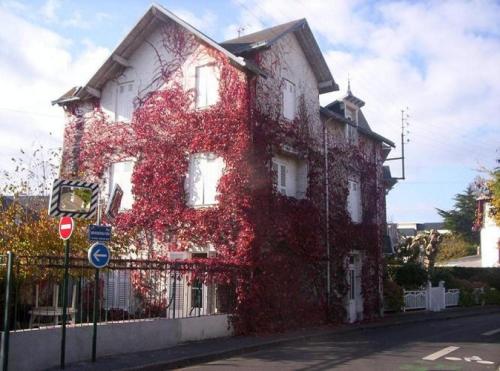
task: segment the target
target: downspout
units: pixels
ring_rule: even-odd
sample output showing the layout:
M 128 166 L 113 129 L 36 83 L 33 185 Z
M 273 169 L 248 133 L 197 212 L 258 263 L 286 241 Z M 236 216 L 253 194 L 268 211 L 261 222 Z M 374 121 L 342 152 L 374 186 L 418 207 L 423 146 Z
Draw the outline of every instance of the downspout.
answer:
M 325 234 L 326 244 L 327 266 L 327 308 L 329 313 L 330 308 L 331 296 L 331 269 L 330 252 L 329 229 L 329 220 L 330 216 L 329 203 L 329 191 L 328 152 L 328 144 L 327 127 L 327 123 L 332 119 L 330 118 L 324 122 L 323 138 L 324 150 L 324 162 L 325 166 L 324 170 L 325 178 Z

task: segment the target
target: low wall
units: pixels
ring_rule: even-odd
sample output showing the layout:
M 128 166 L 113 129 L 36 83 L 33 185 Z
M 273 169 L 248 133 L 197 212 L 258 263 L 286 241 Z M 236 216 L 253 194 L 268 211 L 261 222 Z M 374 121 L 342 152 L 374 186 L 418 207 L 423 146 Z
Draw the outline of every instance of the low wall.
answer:
M 99 324 L 97 332 L 97 357 L 127 353 L 161 349 L 173 346 L 182 342 L 200 340 L 219 337 L 230 336 L 233 331 L 229 328 L 227 315 L 216 315 L 199 317 L 178 319 L 156 319 L 140 321 L 114 322 Z M 19 332 L 10 332 L 9 370 L 19 371 L 39 370 L 60 365 L 61 330 L 59 326 L 54 328 L 44 329 L 36 329 Z M 76 326 L 68 326 L 66 330 L 66 360 L 67 364 L 91 359 L 92 335 L 92 325 Z

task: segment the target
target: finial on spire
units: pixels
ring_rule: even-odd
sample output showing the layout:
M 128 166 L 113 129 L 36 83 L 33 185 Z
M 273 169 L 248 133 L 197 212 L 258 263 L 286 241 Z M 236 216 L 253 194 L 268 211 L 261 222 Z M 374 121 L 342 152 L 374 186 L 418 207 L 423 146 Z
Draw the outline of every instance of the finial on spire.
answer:
M 348 73 L 348 84 L 347 93 L 348 95 L 352 95 L 350 83 L 350 76 Z

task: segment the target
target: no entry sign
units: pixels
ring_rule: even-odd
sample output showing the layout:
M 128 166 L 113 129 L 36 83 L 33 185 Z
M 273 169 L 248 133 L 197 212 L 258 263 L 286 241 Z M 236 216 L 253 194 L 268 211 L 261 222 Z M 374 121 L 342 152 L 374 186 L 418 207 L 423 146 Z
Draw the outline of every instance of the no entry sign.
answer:
M 72 234 L 74 227 L 74 222 L 72 218 L 70 217 L 63 217 L 60 219 L 59 228 L 59 234 L 61 239 L 66 240 L 70 238 Z

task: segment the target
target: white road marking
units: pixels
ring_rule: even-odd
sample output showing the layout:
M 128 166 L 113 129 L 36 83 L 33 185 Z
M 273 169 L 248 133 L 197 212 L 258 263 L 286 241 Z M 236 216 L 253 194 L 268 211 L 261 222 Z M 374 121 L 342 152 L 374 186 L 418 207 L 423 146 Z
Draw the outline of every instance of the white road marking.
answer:
M 479 360 L 481 361 L 477 361 L 477 363 L 481 364 L 485 364 L 490 365 L 495 363 L 491 361 Z
M 446 360 L 457 361 L 462 361 L 462 358 L 456 357 L 445 357 Z
M 61 230 L 65 230 L 73 228 L 72 227 L 72 225 L 70 224 L 62 224 L 61 226 Z
M 426 360 L 433 361 L 438 359 L 458 349 L 459 349 L 459 347 L 451 346 L 440 350 L 440 351 L 433 353 L 421 359 Z
M 498 329 L 492 330 L 481 334 L 484 336 L 491 336 L 495 334 L 500 332 L 500 328 Z

